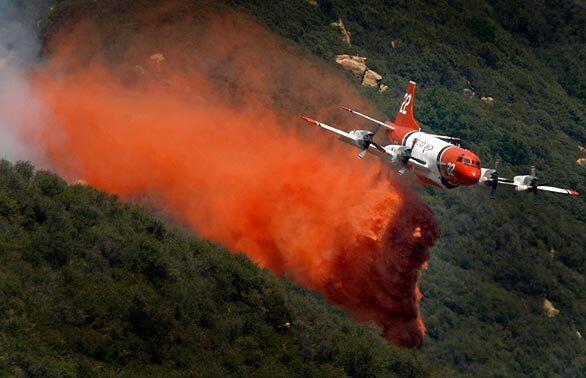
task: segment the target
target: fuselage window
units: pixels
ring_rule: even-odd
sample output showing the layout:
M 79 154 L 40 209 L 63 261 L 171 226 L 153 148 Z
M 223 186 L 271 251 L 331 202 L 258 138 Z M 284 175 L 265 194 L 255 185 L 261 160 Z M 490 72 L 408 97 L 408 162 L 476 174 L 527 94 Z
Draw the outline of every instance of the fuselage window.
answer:
M 463 160 L 465 164 L 469 164 L 467 165 L 471 164 L 470 159 L 466 158 L 463 159 Z

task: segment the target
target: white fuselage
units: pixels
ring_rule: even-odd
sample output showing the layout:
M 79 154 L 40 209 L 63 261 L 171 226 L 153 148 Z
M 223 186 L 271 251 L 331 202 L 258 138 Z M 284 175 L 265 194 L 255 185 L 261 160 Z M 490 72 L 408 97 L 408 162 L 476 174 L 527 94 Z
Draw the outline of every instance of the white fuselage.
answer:
M 404 137 L 403 144 L 408 147 L 413 146 L 411 153 L 412 159 L 416 161 L 413 164 L 414 171 L 418 176 L 422 176 L 442 186 L 442 175 L 440 171 L 440 166 L 442 155 L 448 148 L 455 147 L 454 145 L 424 132 L 418 131 L 414 131 L 409 133 Z

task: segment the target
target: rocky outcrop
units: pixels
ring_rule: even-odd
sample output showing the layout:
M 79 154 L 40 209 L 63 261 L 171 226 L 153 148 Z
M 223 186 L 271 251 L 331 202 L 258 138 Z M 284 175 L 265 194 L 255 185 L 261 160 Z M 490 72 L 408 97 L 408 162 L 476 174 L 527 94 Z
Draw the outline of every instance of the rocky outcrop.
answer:
M 135 65 L 133 68 L 134 72 L 138 75 L 140 76 L 144 76 L 146 73 L 146 71 L 144 67 L 140 65 Z
M 337 22 L 332 23 L 331 25 L 336 27 L 339 28 L 342 34 L 342 38 L 344 42 L 350 46 L 351 44 L 351 37 L 350 33 L 345 26 L 341 18 L 339 18 Z
M 548 299 L 544 299 L 543 304 L 543 308 L 546 314 L 546 316 L 551 318 L 556 316 L 558 315 L 560 311 L 556 308 L 553 305 Z
M 367 69 L 365 62 L 367 58 L 358 56 L 350 56 L 346 54 L 341 55 L 336 55 L 336 63 L 340 64 L 344 69 L 353 73 L 357 78 L 362 79 Z
M 345 70 L 353 73 L 356 78 L 360 79 L 363 86 L 378 88 L 381 93 L 385 92 L 389 88 L 385 85 L 380 83 L 382 79 L 381 75 L 367 67 L 366 63 L 367 57 L 351 56 L 346 54 L 336 55 L 336 63 L 340 64 Z
M 465 97 L 470 98 L 474 98 L 475 96 L 475 92 L 468 88 L 464 88 L 466 89 L 463 89 L 463 93 Z
M 471 89 L 469 88 L 465 88 L 461 91 L 466 98 L 473 99 L 477 97 L 476 93 Z M 483 96 L 479 99 L 484 103 L 489 105 L 493 105 L 495 103 L 495 99 L 493 97 L 489 96 Z
M 73 185 L 87 186 L 88 185 L 86 181 L 82 179 L 76 179 L 75 181 L 74 179 Z
M 368 69 L 365 73 L 362 81 L 362 85 L 375 88 L 379 86 L 379 83 L 382 78 L 382 76 L 376 72 L 372 70 Z
M 161 53 L 155 53 L 149 57 L 150 60 L 156 63 L 161 63 L 165 61 L 165 56 Z
M 387 85 L 383 84 L 382 83 L 379 87 L 379 92 L 382 93 L 386 92 L 387 91 L 389 87 Z

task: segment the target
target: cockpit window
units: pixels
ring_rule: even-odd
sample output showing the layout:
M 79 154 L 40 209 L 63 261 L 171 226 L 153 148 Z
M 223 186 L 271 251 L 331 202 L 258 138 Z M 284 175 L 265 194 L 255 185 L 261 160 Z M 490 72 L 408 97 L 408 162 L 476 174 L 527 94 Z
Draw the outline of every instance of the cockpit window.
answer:
M 460 155 L 457 159 L 457 162 L 462 162 L 463 157 L 461 156 Z
M 465 164 L 471 164 L 471 163 L 470 159 L 466 158 L 464 158 L 463 161 Z

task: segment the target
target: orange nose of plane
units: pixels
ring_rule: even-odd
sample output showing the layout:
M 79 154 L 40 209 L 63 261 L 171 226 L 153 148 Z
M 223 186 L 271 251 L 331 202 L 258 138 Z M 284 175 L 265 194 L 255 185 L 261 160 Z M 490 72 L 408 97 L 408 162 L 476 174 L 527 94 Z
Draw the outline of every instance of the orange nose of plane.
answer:
M 458 184 L 463 185 L 471 185 L 475 184 L 479 181 L 481 172 L 480 168 L 475 166 L 471 166 L 463 164 L 457 164 L 454 171 L 455 180 Z
M 449 183 L 455 185 L 474 185 L 480 180 L 481 172 L 481 163 L 479 158 L 473 152 L 457 147 L 449 147 L 441 156 L 441 173 L 444 179 Z

